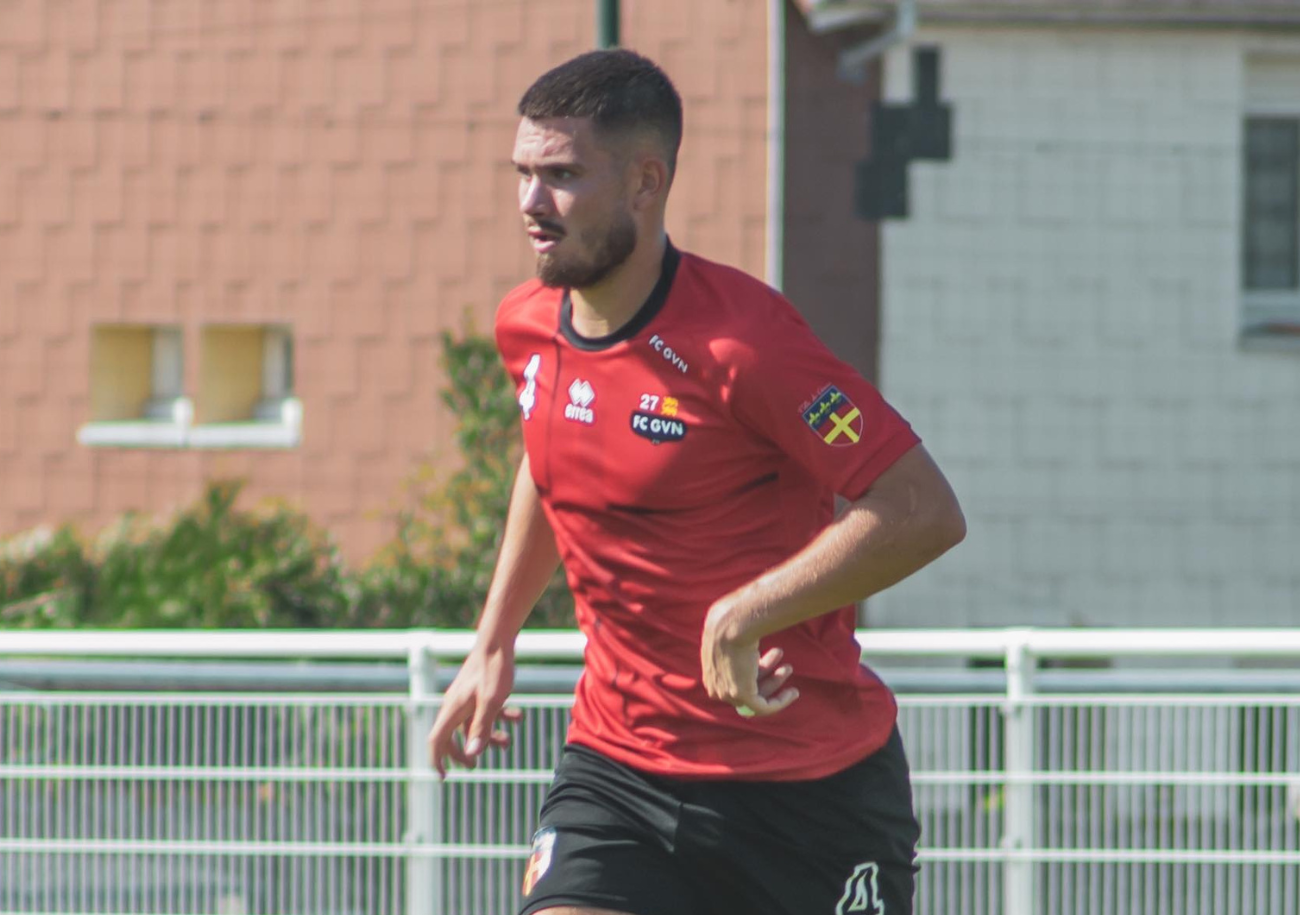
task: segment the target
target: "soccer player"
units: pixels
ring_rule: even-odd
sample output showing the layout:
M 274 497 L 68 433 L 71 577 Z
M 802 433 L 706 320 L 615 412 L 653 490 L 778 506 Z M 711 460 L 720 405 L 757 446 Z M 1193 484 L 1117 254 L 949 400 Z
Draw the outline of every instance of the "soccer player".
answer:
M 516 635 L 561 560 L 588 643 L 568 738 L 544 807 L 523 881 L 523 914 L 548 915 L 902 915 L 911 911 L 917 827 L 893 695 L 860 661 L 853 604 L 920 569 L 965 537 L 965 522 L 952 491 L 908 424 L 852 369 L 831 355 L 784 297 L 745 273 L 675 249 L 665 234 L 665 208 L 682 133 L 681 98 L 657 65 L 627 50 L 584 53 L 540 77 L 523 96 L 514 153 L 522 218 L 536 256 L 537 277 L 504 298 L 496 322 L 497 346 L 518 388 L 526 453 L 516 478 L 498 563 L 470 656 L 449 688 L 429 738 L 433 765 L 444 775 L 448 759 L 471 769 L 487 747 L 506 745 Z

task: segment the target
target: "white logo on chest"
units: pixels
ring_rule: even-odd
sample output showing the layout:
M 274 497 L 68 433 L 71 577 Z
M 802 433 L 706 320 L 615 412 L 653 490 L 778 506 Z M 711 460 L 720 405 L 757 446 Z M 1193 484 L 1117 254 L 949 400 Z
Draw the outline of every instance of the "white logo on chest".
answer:
M 664 341 L 657 333 L 649 337 L 649 345 L 661 355 L 663 359 L 684 374 L 688 372 L 688 364 L 683 357 Z
M 541 358 L 540 354 L 533 353 L 522 374 L 526 383 L 518 398 L 518 402 L 520 406 L 525 420 L 529 420 L 536 403 L 536 376 L 539 370 Z
M 590 406 L 594 401 L 595 393 L 590 383 L 580 379 L 575 379 L 569 387 L 568 391 L 571 401 L 565 408 L 565 419 L 591 425 L 594 421 L 594 412 Z

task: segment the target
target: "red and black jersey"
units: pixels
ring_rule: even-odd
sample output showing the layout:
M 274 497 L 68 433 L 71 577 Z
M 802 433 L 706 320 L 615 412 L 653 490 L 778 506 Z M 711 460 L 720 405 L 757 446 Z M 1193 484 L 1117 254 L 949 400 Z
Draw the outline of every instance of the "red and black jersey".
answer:
M 574 595 L 578 624 L 587 637 L 586 668 L 578 686 L 569 739 L 643 771 L 693 778 L 808 779 L 835 773 L 885 744 L 897 711 L 889 690 L 860 661 L 853 607 L 841 609 L 764 638 L 761 648 L 782 647 L 801 696 L 789 709 L 769 717 L 742 718 L 731 706 L 708 697 L 702 683 L 700 653 L 702 625 L 711 603 L 799 551 L 831 520 L 835 493 L 854 500 L 890 465 L 919 441 L 909 426 L 856 371 L 831 355 L 788 301 L 764 284 L 741 272 L 668 247 L 659 284 L 633 319 L 610 337 L 591 339 L 574 331 L 568 294 L 531 280 L 508 295 L 498 309 L 497 344 L 518 389 L 525 443 L 535 481 Z

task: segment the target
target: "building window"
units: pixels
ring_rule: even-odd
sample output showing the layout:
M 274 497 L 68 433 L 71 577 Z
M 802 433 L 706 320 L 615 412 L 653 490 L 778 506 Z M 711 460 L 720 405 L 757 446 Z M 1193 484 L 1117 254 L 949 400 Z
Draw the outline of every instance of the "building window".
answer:
M 229 448 L 287 448 L 297 446 L 301 437 L 301 404 L 294 395 L 292 335 L 288 328 L 276 326 L 211 326 L 200 333 L 198 395 L 194 401 L 185 393 L 185 341 L 180 327 L 106 326 L 94 328 L 91 352 L 91 419 L 78 432 L 78 440 L 87 446 Z
M 139 447 L 177 447 L 183 445 L 192 414 L 192 404 L 183 394 L 184 363 L 182 333 L 178 327 L 101 325 L 93 328 L 91 351 L 91 418 L 78 432 L 78 440 L 85 445 Z
M 1247 69 L 1247 105 L 1242 144 L 1242 209 L 1241 262 L 1243 295 L 1242 334 L 1245 339 L 1292 339 L 1300 344 L 1300 60 L 1267 58 L 1250 60 Z
M 1300 285 L 1300 227 L 1297 198 L 1300 187 L 1300 119 L 1251 118 L 1246 121 L 1244 186 L 1245 194 L 1243 265 L 1245 285 L 1248 292 L 1296 291 Z
M 205 327 L 201 335 L 200 382 L 196 405 L 195 425 L 190 434 L 190 443 L 196 447 L 291 447 L 299 443 L 301 428 L 301 404 L 294 396 L 292 335 L 288 328 L 277 326 L 222 325 Z

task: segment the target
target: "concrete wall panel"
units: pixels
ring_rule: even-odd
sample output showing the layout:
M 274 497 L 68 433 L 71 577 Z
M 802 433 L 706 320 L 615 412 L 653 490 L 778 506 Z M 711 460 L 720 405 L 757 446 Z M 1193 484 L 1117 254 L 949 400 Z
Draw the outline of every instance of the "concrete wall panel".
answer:
M 951 478 L 967 511 L 970 539 L 938 566 L 872 602 L 876 620 L 893 625 L 1187 625 L 1272 625 L 1300 606 L 1300 519 L 1294 496 L 1300 476 L 1300 355 L 1294 349 L 1262 351 L 1240 343 L 1240 155 L 1248 53 L 1260 43 L 1236 33 L 1091 30 L 924 30 L 917 41 L 938 45 L 943 55 L 944 97 L 955 106 L 954 159 L 911 165 L 914 213 L 883 230 L 883 388 L 908 413 Z M 909 56 L 895 51 L 887 59 L 886 95 L 903 99 L 910 94 Z M 1276 49 L 1300 61 L 1296 42 L 1278 37 Z M 942 599 L 958 587 L 968 599 L 949 608 Z

